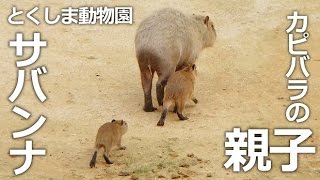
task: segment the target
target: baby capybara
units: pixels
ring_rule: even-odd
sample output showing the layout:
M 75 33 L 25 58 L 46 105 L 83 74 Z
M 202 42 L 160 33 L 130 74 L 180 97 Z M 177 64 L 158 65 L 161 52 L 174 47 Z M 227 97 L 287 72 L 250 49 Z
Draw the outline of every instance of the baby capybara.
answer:
M 94 153 L 90 162 L 90 168 L 95 167 L 96 159 L 98 150 L 103 147 L 104 152 L 103 156 L 107 164 L 113 164 L 113 162 L 109 159 L 109 155 L 111 150 L 114 146 L 116 146 L 120 149 L 125 149 L 125 147 L 121 145 L 121 139 L 123 135 L 127 132 L 128 126 L 127 122 L 122 120 L 113 120 L 110 122 L 108 122 L 102 125 L 99 129 L 96 138 L 95 145 L 95 149 Z
M 185 107 L 185 104 L 188 99 L 192 99 L 194 103 L 198 104 L 198 100 L 194 97 L 193 92 L 194 92 L 195 76 L 197 73 L 195 64 L 191 65 L 193 66 L 186 67 L 181 70 L 174 72 L 170 78 L 169 77 L 168 82 L 165 88 L 164 94 L 163 105 L 163 111 L 159 120 L 157 126 L 163 126 L 164 124 L 168 109 L 171 105 L 175 105 L 175 111 L 180 120 L 187 120 L 188 118 L 182 114 L 183 111 Z

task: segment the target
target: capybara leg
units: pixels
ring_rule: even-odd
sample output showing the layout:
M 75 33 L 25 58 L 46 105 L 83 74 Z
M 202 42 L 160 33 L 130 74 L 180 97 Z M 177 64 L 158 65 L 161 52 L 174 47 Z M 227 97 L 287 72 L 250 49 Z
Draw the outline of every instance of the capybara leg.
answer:
M 177 113 L 177 105 L 175 105 L 173 111 L 175 113 Z
M 180 120 L 188 120 L 188 117 L 184 116 L 182 113 L 178 112 L 177 113 L 177 114 Z
M 107 164 L 112 164 L 114 163 L 110 160 L 106 154 L 103 155 L 103 156 Z
M 113 164 L 113 163 L 109 158 L 110 153 L 111 149 L 111 147 L 105 147 L 103 156 L 107 164 Z
M 185 103 L 183 102 L 178 102 L 177 105 L 177 114 L 180 120 L 187 120 L 188 118 L 182 114 L 182 112 L 184 109 Z
M 166 108 L 165 108 L 162 113 L 160 119 L 157 124 L 157 126 L 164 126 L 165 119 L 167 114 L 168 109 Z
M 159 83 L 157 83 L 156 88 L 157 97 L 158 105 L 161 106 L 163 105 L 164 89 L 164 87 Z
M 156 110 L 157 109 L 153 107 L 152 100 L 151 92 L 152 86 L 152 82 L 154 71 L 152 72 L 150 68 L 146 65 L 140 65 L 139 63 L 141 75 L 141 80 L 142 86 L 144 93 L 144 111 L 148 112 L 152 112 Z
M 121 138 L 118 142 L 117 146 L 119 150 L 125 150 L 126 148 L 126 147 L 121 145 Z
M 164 87 L 166 86 L 169 76 L 170 78 L 170 73 L 169 75 L 159 74 L 158 73 L 159 78 L 157 82 L 156 87 L 157 99 L 159 106 L 162 106 L 163 104 L 164 91 Z
M 90 162 L 90 167 L 92 167 L 90 168 L 95 167 L 96 161 L 97 151 L 95 151 Z

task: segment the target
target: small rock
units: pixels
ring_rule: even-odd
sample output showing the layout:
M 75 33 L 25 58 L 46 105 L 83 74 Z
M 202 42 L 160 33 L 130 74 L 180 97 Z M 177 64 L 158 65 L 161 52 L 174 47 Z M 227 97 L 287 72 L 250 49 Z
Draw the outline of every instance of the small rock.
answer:
M 130 138 L 136 140 L 141 141 L 141 138 L 139 137 L 132 137 Z
M 183 167 L 188 168 L 190 165 L 184 162 L 182 163 L 181 164 L 180 162 L 179 167 Z
M 208 173 L 207 176 L 208 177 L 212 177 L 212 173 Z
M 166 167 L 161 163 L 160 162 L 157 166 L 158 169 L 162 169 Z
M 158 178 L 165 178 L 165 176 L 161 174 L 158 174 Z
M 189 175 L 187 175 L 187 174 L 180 171 L 177 171 L 179 172 L 177 173 L 185 178 L 189 177 Z
M 89 56 L 89 57 L 86 58 L 88 59 L 97 59 L 97 58 L 93 56 Z
M 101 175 L 97 175 L 93 178 L 98 179 L 100 179 L 104 177 Z
M 179 155 L 178 154 L 173 152 L 174 153 L 169 153 L 169 156 L 174 157 L 178 157 Z
M 201 158 L 197 158 L 197 161 L 202 162 L 202 159 Z
M 177 138 L 169 138 L 169 140 L 176 141 L 179 139 Z
M 176 179 L 180 178 L 180 175 L 176 174 L 172 174 L 171 177 L 172 179 Z
M 123 157 L 125 155 L 121 154 L 117 154 L 119 155 L 116 155 L 116 157 Z
M 121 176 L 128 176 L 132 173 L 124 171 L 120 171 L 118 175 Z
M 132 175 L 131 178 L 131 180 L 138 180 L 140 178 L 136 175 Z
M 187 157 L 193 158 L 194 156 L 194 154 L 193 153 L 189 153 L 188 155 L 187 153 Z

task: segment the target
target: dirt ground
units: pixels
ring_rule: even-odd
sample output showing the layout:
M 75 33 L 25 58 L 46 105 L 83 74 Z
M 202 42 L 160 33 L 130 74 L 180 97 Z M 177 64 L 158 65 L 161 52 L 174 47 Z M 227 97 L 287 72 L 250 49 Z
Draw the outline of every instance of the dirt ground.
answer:
M 269 128 L 270 146 L 286 146 L 291 137 L 276 137 L 272 136 L 274 128 L 312 128 L 313 136 L 303 143 L 304 146 L 311 145 L 319 148 L 320 112 L 319 108 L 320 74 L 320 53 L 319 49 L 320 35 L 320 5 L 318 1 L 208 1 L 204 0 L 184 1 L 159 0 L 155 1 L 138 0 L 134 1 L 65 1 L 61 0 L 49 1 L 27 1 L 11 3 L 1 2 L 0 13 L 1 32 L 0 41 L 0 90 L 0 114 L 0 179 L 9 179 L 13 177 L 13 169 L 20 166 L 24 161 L 24 157 L 10 157 L 8 153 L 10 148 L 24 148 L 25 139 L 32 139 L 34 148 L 47 148 L 47 155 L 43 157 L 34 157 L 32 167 L 18 179 L 128 179 L 138 177 L 142 179 L 151 179 L 176 177 L 194 179 L 313 179 L 320 178 L 320 154 L 310 155 L 299 154 L 299 169 L 293 173 L 281 173 L 280 166 L 289 162 L 287 154 L 269 156 L 272 161 L 272 170 L 268 172 L 259 172 L 255 166 L 250 172 L 233 173 L 231 169 L 226 170 L 223 165 L 228 158 L 224 154 L 225 131 L 231 131 L 233 127 L 239 127 L 243 130 L 250 128 Z M 190 120 L 180 122 L 174 114 L 170 113 L 163 129 L 155 126 L 160 116 L 161 108 L 149 114 L 142 110 L 143 102 L 143 95 L 134 47 L 134 36 L 139 23 L 146 17 L 162 7 L 173 7 L 187 13 L 209 15 L 214 22 L 217 33 L 217 40 L 214 47 L 203 51 L 197 62 L 199 75 L 195 89 L 199 104 L 195 105 L 190 101 L 185 111 Z M 311 116 L 305 123 L 299 124 L 287 121 L 284 114 L 286 109 L 291 103 L 289 96 L 293 93 L 288 90 L 285 75 L 289 67 L 291 58 L 288 53 L 286 28 L 291 24 L 286 18 L 294 9 L 309 16 L 308 32 L 310 36 L 306 44 L 298 47 L 309 51 L 311 58 L 306 64 L 311 75 L 308 79 L 309 91 L 302 101 L 308 104 L 311 110 Z M 18 100 L 11 104 L 7 99 L 16 85 L 17 74 L 15 49 L 7 47 L 9 40 L 15 39 L 15 32 L 23 32 L 26 38 L 31 39 L 33 31 L 39 31 L 43 39 L 48 41 L 48 47 L 42 49 L 40 59 L 26 70 L 45 65 L 48 70 L 48 74 L 40 76 L 41 85 L 48 98 L 44 103 L 40 103 L 33 91 L 29 74 L 27 75 L 24 89 Z M 134 7 L 134 25 L 112 25 L 108 26 L 90 25 L 46 25 L 43 19 L 44 6 L 48 6 L 52 15 L 60 13 L 60 8 L 86 6 L 120 6 L 129 5 Z M 129 129 L 123 140 L 126 151 L 112 151 L 111 158 L 115 163 L 107 166 L 102 157 L 98 156 L 96 168 L 90 170 L 89 163 L 92 156 L 95 137 L 98 128 L 104 123 L 113 119 L 125 119 L 129 125 Z M 37 5 L 40 9 L 36 15 L 42 22 L 37 27 L 24 17 L 18 18 L 26 20 L 25 25 L 21 26 L 8 25 L 7 19 L 13 5 L 26 11 Z M 33 135 L 19 139 L 12 139 L 12 132 L 27 128 L 33 124 L 41 114 L 48 118 L 44 126 Z M 30 119 L 25 121 L 11 111 L 15 104 L 33 113 Z M 119 171 L 127 172 L 130 176 L 119 176 Z M 25 58 L 31 54 L 30 49 L 25 51 Z M 153 93 L 154 104 L 157 101 Z

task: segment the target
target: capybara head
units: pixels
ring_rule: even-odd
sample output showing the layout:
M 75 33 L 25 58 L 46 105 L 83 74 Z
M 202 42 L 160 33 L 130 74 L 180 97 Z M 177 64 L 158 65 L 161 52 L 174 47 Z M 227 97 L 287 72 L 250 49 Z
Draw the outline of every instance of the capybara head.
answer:
M 185 66 L 183 69 L 184 71 L 189 72 L 193 74 L 195 77 L 197 74 L 197 69 L 195 64 L 190 64 L 192 65 Z
M 213 22 L 209 19 L 209 16 L 205 16 L 195 15 L 196 20 L 201 22 L 203 24 L 202 29 L 203 37 L 204 47 L 212 47 L 216 39 L 216 33 Z
M 120 126 L 121 126 L 122 132 L 122 134 L 125 134 L 126 133 L 128 129 L 128 125 L 126 121 L 122 120 L 117 120 L 113 119 L 111 122 L 116 124 Z

